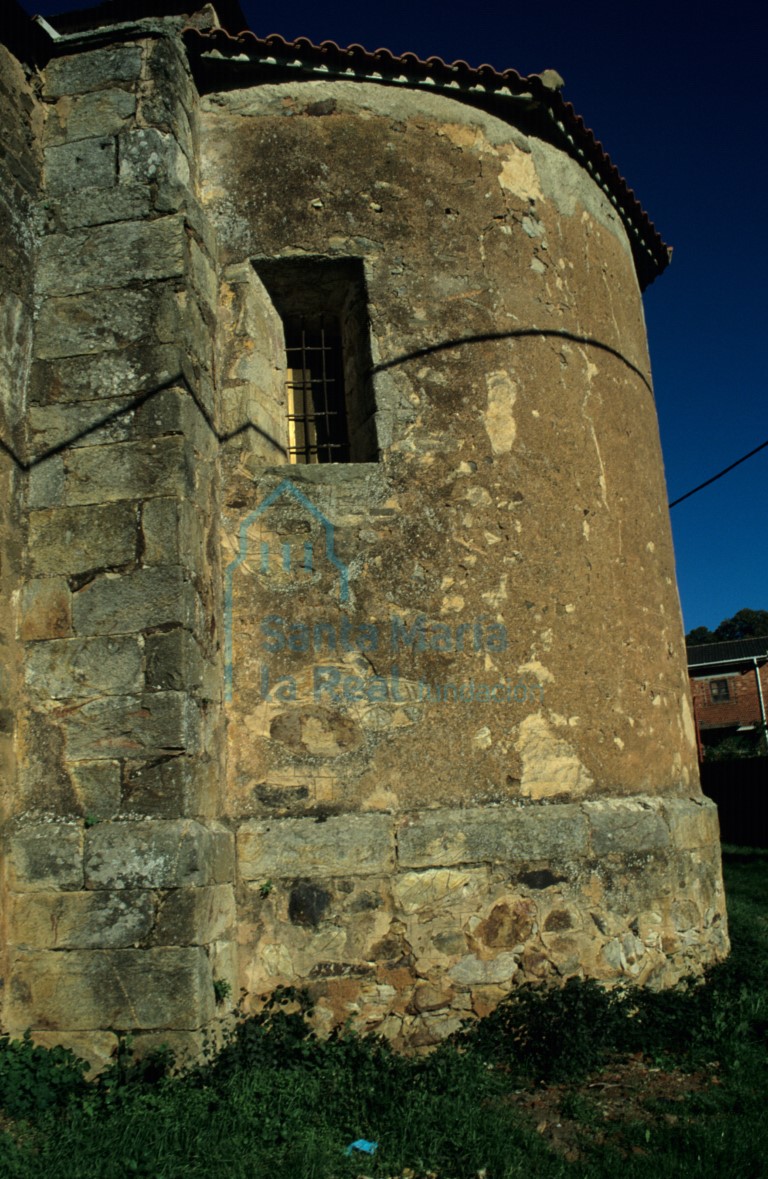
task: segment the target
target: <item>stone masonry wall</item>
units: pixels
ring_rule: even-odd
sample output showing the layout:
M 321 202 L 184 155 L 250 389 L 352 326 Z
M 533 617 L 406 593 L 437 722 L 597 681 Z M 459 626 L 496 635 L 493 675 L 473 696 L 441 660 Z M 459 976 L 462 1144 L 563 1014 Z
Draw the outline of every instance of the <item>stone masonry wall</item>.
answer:
M 541 753 L 548 746 L 571 763 L 561 788 L 625 793 L 696 789 L 697 769 L 672 549 L 642 312 L 632 258 L 621 222 L 609 202 L 573 160 L 490 116 L 438 95 L 394 92 L 368 84 L 306 82 L 258 87 L 205 98 L 203 120 L 203 199 L 218 233 L 223 266 L 242 266 L 249 258 L 311 256 L 362 258 L 365 264 L 381 468 L 372 485 L 352 463 L 342 488 L 333 471 L 320 479 L 314 501 L 336 528 L 336 548 L 358 572 L 350 579 L 350 621 L 388 626 L 391 615 L 457 627 L 477 620 L 506 626 L 507 651 L 439 649 L 399 653 L 402 679 L 435 683 L 472 674 L 542 683 L 548 706 L 514 718 L 526 728 L 475 746 L 471 726 L 446 725 L 430 751 L 431 782 L 426 794 L 413 768 L 425 754 L 420 730 L 410 752 L 405 732 L 372 773 L 379 787 L 388 775 L 408 780 L 408 795 L 431 805 L 465 795 L 467 777 L 507 796 L 540 796 L 545 787 Z M 224 547 L 231 553 L 240 523 L 277 483 L 278 471 L 264 471 L 265 454 L 244 437 L 238 473 L 225 490 Z M 268 578 L 253 581 L 246 615 L 275 613 L 307 622 L 322 616 L 328 600 L 299 575 L 282 587 Z M 284 650 L 273 664 L 275 674 L 304 666 L 303 653 Z M 229 347 L 243 354 L 247 335 L 235 327 Z M 380 651 L 376 670 L 391 670 Z
M 19 628 L 24 647 L 26 703 L 19 716 L 19 766 L 7 861 L 11 919 L 6 1026 L 85 1045 L 90 1054 L 107 1055 L 120 1028 L 188 1047 L 214 1014 L 213 977 L 233 979 L 233 835 L 219 824 L 218 721 L 221 691 L 215 630 L 218 569 L 209 534 L 216 512 L 212 334 L 217 295 L 214 241 L 195 196 L 195 97 L 183 56 L 174 41 L 162 35 L 52 59 L 42 80 L 44 174 L 43 231 L 36 277 L 37 314 L 27 427 L 32 466 L 25 490 L 30 536 Z
M 0 392 L 3 431 L 0 589 L 10 606 L 0 618 L 0 772 L 3 776 L 4 1027 L 106 1060 L 120 1031 L 193 1054 L 217 1016 L 215 981 L 245 988 L 249 1004 L 280 983 L 308 985 L 324 1028 L 350 1017 L 406 1046 L 434 1043 L 523 981 L 578 975 L 664 987 L 728 950 L 715 809 L 701 796 L 644 322 L 632 256 L 619 214 L 581 166 L 548 143 L 452 96 L 363 82 L 293 80 L 199 95 L 191 76 L 179 19 L 154 19 L 56 44 L 49 64 L 28 78 L 14 60 L 0 56 L 0 88 L 13 130 L 3 168 L 11 203 L 0 207 L 3 280 Z M 360 334 L 345 361 L 360 463 L 288 465 L 284 329 L 268 288 L 277 264 L 296 259 L 356 277 L 341 307 L 346 336 Z
M 0 589 L 0 822 L 6 823 L 12 808 L 16 773 L 16 724 L 20 693 L 21 660 L 17 635 L 17 617 L 24 536 L 24 523 L 21 502 L 24 478 L 26 389 L 31 358 L 36 247 L 35 214 L 41 176 L 42 157 L 39 137 L 43 118 L 33 90 L 20 64 L 0 45 L 0 127 L 3 149 L 0 159 L 0 440 Z M 3 979 L 7 977 L 6 949 L 8 938 L 6 881 L 0 880 L 0 934 L 3 946 L 0 964 Z
M 431 1045 L 456 1030 L 464 1018 L 486 1015 L 517 984 L 585 977 L 657 987 L 670 985 L 728 952 L 719 860 L 711 855 L 718 838 L 716 809 L 711 802 L 642 798 L 518 807 L 492 806 L 426 810 L 402 816 L 385 813 L 245 821 L 238 831 L 238 861 L 241 880 L 238 932 L 241 942 L 242 984 L 253 997 L 301 980 L 315 999 L 319 1027 L 328 1029 L 351 1016 L 362 1029 L 386 1035 L 398 1046 Z
M 250 259 L 362 259 L 367 293 L 379 462 L 286 467 L 245 430 L 233 437 L 223 480 L 221 544 L 227 606 L 227 812 L 237 832 L 239 983 L 252 999 L 281 984 L 308 985 L 327 1025 L 351 1017 L 404 1043 L 433 1043 L 522 981 L 578 975 L 664 986 L 726 953 L 727 947 L 715 812 L 700 796 L 672 549 L 642 313 L 632 258 L 620 219 L 586 173 L 550 145 L 444 96 L 338 82 L 300 81 L 209 94 L 201 103 L 202 199 L 217 230 L 223 266 L 242 274 Z M 262 333 L 254 398 L 279 413 L 280 333 Z M 248 357 L 254 341 L 244 320 L 229 316 L 218 322 L 221 354 Z M 251 322 L 269 322 L 269 293 L 250 283 Z

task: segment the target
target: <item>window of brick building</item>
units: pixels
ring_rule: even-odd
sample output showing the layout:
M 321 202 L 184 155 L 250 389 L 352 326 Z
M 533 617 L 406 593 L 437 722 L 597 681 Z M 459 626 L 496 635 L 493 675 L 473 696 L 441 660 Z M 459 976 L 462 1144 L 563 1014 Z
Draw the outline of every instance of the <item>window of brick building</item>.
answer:
M 290 463 L 338 463 L 376 461 L 378 456 L 365 283 L 360 259 L 290 258 L 255 261 L 254 265 L 282 321 L 285 341 L 287 446 Z
M 712 704 L 721 703 L 730 700 L 730 693 L 728 680 L 725 678 L 720 679 L 714 679 L 709 681 L 710 696 Z

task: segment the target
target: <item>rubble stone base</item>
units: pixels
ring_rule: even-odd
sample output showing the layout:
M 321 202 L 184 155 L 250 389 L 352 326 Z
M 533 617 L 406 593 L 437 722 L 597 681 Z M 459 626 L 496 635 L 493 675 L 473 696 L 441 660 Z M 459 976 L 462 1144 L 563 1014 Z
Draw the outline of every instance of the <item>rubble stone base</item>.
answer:
M 359 1029 L 384 1034 L 398 1046 L 427 1046 L 451 1034 L 466 1017 L 486 1015 L 516 985 L 578 977 L 661 988 L 698 973 L 727 954 L 728 944 L 716 808 L 709 800 L 637 796 L 576 803 L 430 810 L 403 816 L 372 814 L 246 821 L 237 836 L 241 896 L 239 925 L 241 982 L 251 1001 L 281 985 L 305 985 L 314 999 L 319 1027 L 328 1028 L 351 1017 Z

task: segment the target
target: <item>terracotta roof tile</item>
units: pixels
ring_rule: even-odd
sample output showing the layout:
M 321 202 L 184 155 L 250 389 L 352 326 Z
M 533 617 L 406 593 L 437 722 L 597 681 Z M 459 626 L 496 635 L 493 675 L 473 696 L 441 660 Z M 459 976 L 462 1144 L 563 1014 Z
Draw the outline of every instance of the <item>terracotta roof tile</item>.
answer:
M 614 204 L 625 225 L 643 289 L 669 265 L 671 253 L 632 190 L 600 142 L 569 103 L 539 75 L 523 76 L 513 69 L 498 71 L 487 63 L 474 68 L 462 60 L 448 63 L 436 55 L 424 60 L 411 52 L 397 56 L 384 47 L 372 52 L 357 44 L 343 47 L 330 40 L 315 44 L 305 37 L 290 42 L 277 33 L 261 38 L 248 29 L 234 36 L 221 27 L 206 32 L 190 28 L 185 31 L 188 47 L 201 55 L 213 51 L 225 58 L 243 60 L 265 67 L 289 66 L 312 72 L 313 68 L 322 68 L 324 73 L 363 77 L 377 75 L 406 84 L 423 85 L 456 92 L 456 97 L 468 97 L 478 105 L 528 96 L 531 105 L 547 113 L 551 138 L 586 168 Z

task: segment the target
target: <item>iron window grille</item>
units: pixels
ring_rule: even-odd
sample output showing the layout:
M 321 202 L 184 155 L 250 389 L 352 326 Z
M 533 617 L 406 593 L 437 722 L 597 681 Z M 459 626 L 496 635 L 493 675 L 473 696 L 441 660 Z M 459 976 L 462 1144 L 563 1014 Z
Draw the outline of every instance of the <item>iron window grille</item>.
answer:
M 287 320 L 284 325 L 285 333 L 287 370 L 288 454 L 291 463 L 314 463 L 349 462 L 349 454 L 342 340 L 338 322 L 322 315 L 314 324 L 305 318 Z
M 285 346 L 286 386 L 286 450 L 289 463 L 350 463 L 378 461 L 378 446 L 365 275 L 361 258 L 298 257 L 254 259 L 254 267 L 282 322 Z

